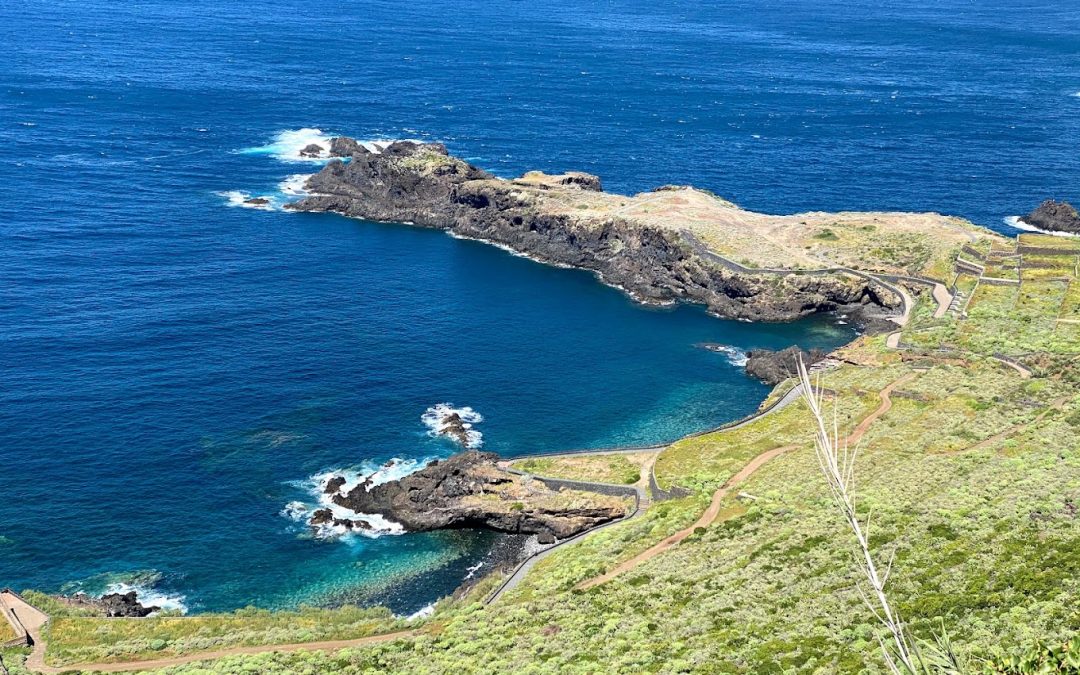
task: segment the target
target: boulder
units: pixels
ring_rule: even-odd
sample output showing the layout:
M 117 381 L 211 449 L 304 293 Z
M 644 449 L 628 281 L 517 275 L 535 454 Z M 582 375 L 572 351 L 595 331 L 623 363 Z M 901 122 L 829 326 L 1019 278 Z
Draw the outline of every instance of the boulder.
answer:
M 797 375 L 797 362 L 800 355 L 808 368 L 812 365 L 824 359 L 827 353 L 817 349 L 803 350 L 795 345 L 779 351 L 773 351 L 764 349 L 752 350 L 747 353 L 747 360 L 745 369 L 747 374 L 760 380 L 766 384 L 774 385 Z
M 156 606 L 145 606 L 138 602 L 136 591 L 131 591 L 123 594 L 117 593 L 103 595 L 96 603 L 104 612 L 107 617 L 130 617 L 138 618 L 145 617 L 154 612 L 162 610 Z
M 321 157 L 324 151 L 323 147 L 314 143 L 312 143 L 300 150 L 300 156 L 307 158 L 317 158 Z
M 324 494 L 336 494 L 347 482 L 345 478 L 340 476 L 334 476 L 328 480 L 323 490 Z
M 1068 202 L 1047 199 L 1033 211 L 1022 218 L 1023 222 L 1046 231 L 1062 232 L 1080 234 L 1080 214 Z

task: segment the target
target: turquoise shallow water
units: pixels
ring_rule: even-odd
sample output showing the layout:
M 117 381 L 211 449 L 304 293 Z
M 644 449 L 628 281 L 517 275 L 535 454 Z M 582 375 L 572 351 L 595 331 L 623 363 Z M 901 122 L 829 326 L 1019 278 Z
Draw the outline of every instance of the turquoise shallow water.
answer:
M 485 448 L 508 454 L 667 440 L 747 414 L 767 392 L 724 356 L 694 348 L 701 341 L 740 347 L 835 346 L 850 333 L 829 319 L 773 327 L 719 321 L 694 308 L 644 309 L 585 273 L 545 267 L 489 247 L 410 227 L 231 207 L 232 191 L 283 197 L 281 181 L 318 167 L 287 161 L 287 150 L 312 127 L 369 138 L 414 137 L 446 141 L 452 151 L 500 174 L 579 169 L 600 173 L 609 189 L 634 192 L 665 183 L 694 183 L 761 210 L 894 208 L 946 210 L 994 227 L 1048 195 L 1075 199 L 1080 32 L 1076 13 L 1029 4 L 911 6 L 817 2 L 781 9 L 756 1 L 709 9 L 690 3 L 512 3 L 466 7 L 439 2 L 312 6 L 265 2 L 256 10 L 200 1 L 103 7 L 85 2 L 34 3 L 17 0 L 0 5 L 0 183 L 8 189 L 0 208 L 0 447 L 0 586 L 101 590 L 128 584 L 194 611 L 352 601 L 389 603 L 396 611 L 411 612 L 456 586 L 502 538 L 468 531 L 330 541 L 310 538 L 288 514 L 288 504 L 312 502 L 310 478 L 329 469 L 375 470 L 393 457 L 406 461 L 447 455 L 454 447 L 430 436 L 420 416 L 443 401 L 477 410 Z

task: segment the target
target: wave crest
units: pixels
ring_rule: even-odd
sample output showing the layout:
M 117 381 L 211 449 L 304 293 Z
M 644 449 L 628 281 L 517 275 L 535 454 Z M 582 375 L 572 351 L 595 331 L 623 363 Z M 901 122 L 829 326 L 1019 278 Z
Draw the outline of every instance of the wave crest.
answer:
M 481 447 L 483 443 L 483 434 L 472 427 L 484 420 L 483 416 L 470 407 L 455 408 L 452 403 L 440 403 L 428 408 L 421 417 L 421 421 L 429 428 L 429 435 L 434 437 L 451 435 L 461 441 L 465 448 L 473 449 Z M 461 439 L 453 430 L 458 419 L 464 432 Z

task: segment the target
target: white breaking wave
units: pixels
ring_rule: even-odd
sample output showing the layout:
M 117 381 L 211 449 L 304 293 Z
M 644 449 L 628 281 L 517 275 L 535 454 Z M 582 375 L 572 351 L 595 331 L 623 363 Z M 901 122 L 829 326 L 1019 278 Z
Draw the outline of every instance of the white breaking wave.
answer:
M 146 607 L 156 606 L 166 611 L 177 611 L 181 613 L 186 613 L 188 609 L 185 603 L 187 597 L 177 594 L 168 594 L 143 586 L 121 582 L 108 585 L 102 595 L 117 593 L 122 594 L 134 591 L 139 603 Z
M 1026 223 L 1020 216 L 1010 216 L 1003 219 L 1006 224 L 1017 229 L 1068 238 L 1080 236 L 1073 233 L 1045 230 Z
M 352 529 L 330 523 L 314 526 L 315 538 L 330 539 L 347 539 L 357 535 L 373 538 L 385 535 L 399 535 L 405 532 L 402 526 L 378 514 L 357 513 L 333 502 L 334 495 L 344 495 L 369 480 L 368 488 L 404 477 L 421 469 L 429 463 L 430 459 L 405 459 L 395 458 L 380 465 L 373 462 L 362 463 L 359 467 L 327 471 L 316 474 L 298 484 L 311 495 L 311 501 L 289 501 L 281 511 L 282 516 L 305 524 L 316 510 L 329 509 L 335 518 L 354 521 L 361 521 L 369 525 L 370 529 L 356 528 Z M 336 493 L 328 494 L 324 492 L 329 481 L 337 477 L 345 478 L 345 482 Z
M 315 174 L 294 174 L 287 177 L 279 184 L 279 191 L 284 195 L 291 197 L 299 197 L 306 196 L 310 194 L 306 187 L 306 182 Z
M 337 135 L 329 135 L 319 128 L 306 128 L 279 131 L 273 138 L 269 144 L 241 149 L 239 154 L 258 155 L 268 155 L 285 162 L 298 162 L 325 163 L 331 159 L 330 150 L 331 140 Z M 358 140 L 357 142 L 370 152 L 381 153 L 388 146 L 399 141 L 405 141 L 417 143 L 426 143 L 422 140 L 409 138 Z M 312 145 L 318 146 L 321 151 L 316 157 L 304 156 L 300 152 Z
M 441 403 L 428 408 L 421 417 L 421 421 L 430 429 L 429 434 L 434 437 L 443 435 L 449 425 L 449 418 L 456 413 L 460 418 L 466 431 L 466 438 L 465 447 L 472 449 L 481 447 L 483 443 L 482 433 L 474 429 L 473 425 L 480 423 L 485 418 L 470 407 L 454 408 L 452 403 Z
M 467 568 L 467 574 L 464 578 L 464 580 L 468 580 L 474 577 L 477 571 L 479 571 L 485 564 L 482 560 L 475 565 Z
M 406 616 L 406 621 L 413 621 L 427 618 L 433 615 L 435 610 L 435 604 L 431 603 L 410 615 Z
M 326 135 L 322 130 L 315 128 L 304 128 L 295 130 L 284 130 L 275 135 L 272 141 L 265 145 L 241 149 L 239 154 L 260 155 L 270 155 L 281 161 L 292 162 L 324 162 L 330 159 L 329 155 L 331 136 Z M 301 151 L 313 144 L 321 149 L 319 157 L 309 157 L 301 156 Z
M 258 198 L 267 200 L 267 203 L 248 203 L 254 197 L 251 193 L 240 190 L 221 191 L 214 194 L 226 199 L 228 206 L 268 211 L 281 211 L 285 203 L 311 194 L 306 188 L 306 182 L 313 174 L 293 174 L 288 176 L 278 184 L 278 189 L 276 193 L 255 195 Z
M 228 206 L 233 207 L 249 208 L 270 211 L 277 209 L 277 202 L 273 196 L 260 196 L 270 202 L 266 204 L 255 204 L 245 203 L 252 198 L 252 194 L 242 191 L 234 190 L 230 191 L 215 192 L 215 194 L 226 199 Z
M 706 347 L 711 351 L 724 354 L 730 365 L 737 367 L 743 367 L 747 364 L 748 358 L 747 353 L 735 347 L 726 345 L 710 345 Z

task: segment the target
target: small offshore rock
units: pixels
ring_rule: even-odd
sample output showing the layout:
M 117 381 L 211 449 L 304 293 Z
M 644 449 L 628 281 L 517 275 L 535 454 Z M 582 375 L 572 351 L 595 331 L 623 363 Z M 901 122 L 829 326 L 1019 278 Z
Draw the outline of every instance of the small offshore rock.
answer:
M 1080 234 L 1080 215 L 1075 208 L 1066 202 L 1047 199 L 1034 210 L 1021 219 L 1026 223 L 1043 230 L 1069 233 Z
M 312 143 L 300 150 L 300 157 L 315 158 L 321 157 L 324 150 L 324 148 L 318 144 Z
M 123 594 L 117 593 L 104 595 L 95 603 L 104 611 L 106 616 L 116 618 L 120 617 L 133 618 L 142 618 L 162 609 L 156 606 L 145 606 L 138 602 L 136 591 L 131 591 Z
M 345 478 L 340 476 L 334 476 L 328 480 L 323 490 L 324 494 L 336 494 L 347 482 Z

